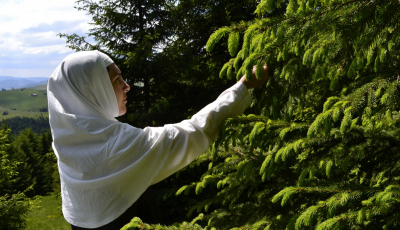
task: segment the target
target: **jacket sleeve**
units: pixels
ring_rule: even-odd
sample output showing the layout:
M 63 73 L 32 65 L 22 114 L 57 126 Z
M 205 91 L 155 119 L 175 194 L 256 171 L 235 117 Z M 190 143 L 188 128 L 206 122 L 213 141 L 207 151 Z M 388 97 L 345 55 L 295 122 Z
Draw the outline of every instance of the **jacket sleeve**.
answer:
M 251 98 L 246 87 L 241 81 L 226 90 L 213 102 L 209 104 L 197 113 L 189 120 L 185 120 L 179 123 L 164 126 L 172 132 L 172 145 L 167 159 L 163 167 L 154 180 L 152 184 L 156 183 L 166 178 L 175 172 L 183 168 L 206 151 L 213 142 L 217 139 L 219 130 L 226 119 L 235 117 L 243 113 L 245 109 L 251 104 Z

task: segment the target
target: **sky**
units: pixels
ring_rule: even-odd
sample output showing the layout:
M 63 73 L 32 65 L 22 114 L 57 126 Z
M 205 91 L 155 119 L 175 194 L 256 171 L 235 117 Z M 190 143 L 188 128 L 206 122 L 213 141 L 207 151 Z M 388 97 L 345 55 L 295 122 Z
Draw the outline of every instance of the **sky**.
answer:
M 60 38 L 57 34 L 62 33 L 71 34 L 75 33 L 81 36 L 86 36 L 90 28 L 91 17 L 84 11 L 79 11 L 73 7 L 77 5 L 76 0 L 0 0 L 0 23 L 1 27 L 0 34 L 0 76 L 27 77 L 49 77 L 61 61 L 69 54 L 74 52 L 66 46 L 66 38 Z

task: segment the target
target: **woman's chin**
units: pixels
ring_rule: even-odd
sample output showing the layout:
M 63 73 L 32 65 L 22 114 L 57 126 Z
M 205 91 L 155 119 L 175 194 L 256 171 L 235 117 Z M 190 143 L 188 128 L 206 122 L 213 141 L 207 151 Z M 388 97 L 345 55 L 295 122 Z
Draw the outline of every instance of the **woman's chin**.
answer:
M 119 116 L 121 116 L 125 114 L 126 114 L 126 108 L 120 108 L 119 111 Z

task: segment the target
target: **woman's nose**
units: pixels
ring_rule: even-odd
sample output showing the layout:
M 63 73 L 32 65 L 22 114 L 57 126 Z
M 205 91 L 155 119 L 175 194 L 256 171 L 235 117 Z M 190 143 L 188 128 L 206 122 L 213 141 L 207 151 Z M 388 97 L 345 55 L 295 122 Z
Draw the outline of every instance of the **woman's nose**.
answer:
M 130 86 L 124 81 L 125 85 L 124 86 L 124 90 L 123 88 L 124 92 L 128 92 L 130 90 Z

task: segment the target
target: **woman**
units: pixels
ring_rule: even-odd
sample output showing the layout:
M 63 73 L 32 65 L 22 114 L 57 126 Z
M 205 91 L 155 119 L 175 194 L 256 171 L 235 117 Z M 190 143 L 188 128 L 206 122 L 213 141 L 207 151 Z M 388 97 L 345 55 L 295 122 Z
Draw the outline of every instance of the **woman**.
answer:
M 97 51 L 86 51 L 72 54 L 66 57 L 56 69 L 49 80 L 48 88 L 49 117 L 53 138 L 53 149 L 57 157 L 61 183 L 62 209 L 65 219 L 71 224 L 73 229 L 118 229 L 125 225 L 133 217 L 130 213 L 134 207 L 134 203 L 149 186 L 162 180 L 184 167 L 201 154 L 216 140 L 220 126 L 226 118 L 240 115 L 251 102 L 247 89 L 263 84 L 268 78 L 265 66 L 263 79 L 247 82 L 245 78 L 221 94 L 218 99 L 201 110 L 190 119 L 176 124 L 140 129 L 118 122 L 115 117 L 125 114 L 129 87 L 122 78 L 119 69 L 107 55 Z

